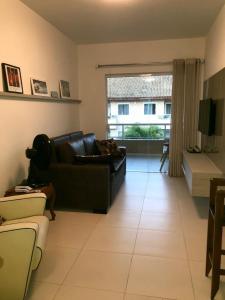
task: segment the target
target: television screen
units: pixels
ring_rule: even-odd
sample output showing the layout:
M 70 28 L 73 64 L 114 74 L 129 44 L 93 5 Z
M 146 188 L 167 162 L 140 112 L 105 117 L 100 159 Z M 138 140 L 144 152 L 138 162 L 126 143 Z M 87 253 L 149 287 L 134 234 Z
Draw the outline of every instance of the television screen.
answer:
M 206 100 L 201 100 L 199 106 L 199 115 L 198 130 L 202 133 L 209 136 L 214 134 L 215 132 L 215 120 L 216 110 L 216 106 L 213 100 L 211 99 L 204 99 Z

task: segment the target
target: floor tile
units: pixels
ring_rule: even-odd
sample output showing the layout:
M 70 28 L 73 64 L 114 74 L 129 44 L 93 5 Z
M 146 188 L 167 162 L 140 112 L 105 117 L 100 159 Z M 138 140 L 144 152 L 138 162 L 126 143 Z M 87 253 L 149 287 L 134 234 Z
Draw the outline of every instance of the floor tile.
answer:
M 91 213 L 83 212 L 63 211 L 56 211 L 56 219 L 53 223 L 52 225 L 54 225 L 54 223 L 60 223 L 62 226 L 68 223 L 71 224 L 86 225 L 90 225 L 94 226 L 95 225 L 99 222 L 103 215 L 101 214 Z
M 57 246 L 68 247 L 77 249 L 81 249 L 85 244 L 90 235 L 93 231 L 94 230 L 94 226 L 93 225 L 75 224 L 67 222 L 66 222 L 62 224 L 61 222 L 57 223 L 57 221 L 55 222 L 51 222 L 50 225 L 47 240 L 47 246 Z
M 145 296 L 140 295 L 136 295 L 126 294 L 125 299 L 123 300 L 163 300 L 165 299 L 160 298 Z
M 183 234 L 179 232 L 167 232 L 147 230 L 139 230 L 138 232 L 137 239 L 135 247 L 135 254 L 149 255 L 163 257 L 167 257 L 181 259 L 187 259 L 187 256 L 183 236 Z
M 198 235 L 206 236 L 207 232 L 208 220 L 206 219 L 200 219 L 196 220 L 190 219 L 182 219 L 182 225 L 185 236 L 186 235 L 193 234 L 191 233 L 195 232 L 195 234 L 200 234 Z
M 115 252 L 124 253 L 132 253 L 134 249 L 134 246 L 137 233 L 137 230 L 133 229 L 117 228 L 106 228 L 98 227 L 93 233 L 86 245 L 85 248 L 86 249 Z
M 195 300 L 209 300 L 210 285 L 211 280 L 204 276 L 205 253 L 206 249 L 207 215 L 208 199 L 199 198 L 191 198 L 184 178 L 172 178 L 165 174 L 155 173 L 127 172 L 126 179 L 107 215 L 78 212 L 56 211 L 56 221 L 50 223 L 49 233 L 47 241 L 47 249 L 38 270 L 33 278 L 27 300 L 65 300 L 82 299 L 119 300 L 194 300 L 193 292 L 195 292 Z M 225 279 L 215 300 L 225 299 Z M 136 243 L 135 251 L 139 253 L 132 256 L 135 239 Z
M 110 253 L 93 251 L 84 251 L 73 266 L 66 279 L 65 283 L 69 284 L 73 284 L 77 286 L 84 287 L 122 292 L 125 290 L 131 259 L 131 255 L 124 254 Z
M 126 210 L 126 213 L 123 212 L 125 211 L 116 210 L 118 211 L 111 211 L 106 215 L 104 215 L 102 219 L 99 221 L 98 226 L 118 227 L 127 228 L 138 228 L 140 220 L 141 214 L 141 212 L 137 212 L 134 210 Z
M 73 285 L 69 285 L 65 284 L 67 285 L 62 285 L 55 299 L 54 300 L 82 300 L 123 300 L 123 294 L 121 293 L 112 292 L 100 290 L 90 289 L 72 286 Z
M 196 300 L 208 300 L 210 299 L 211 287 L 211 275 L 208 277 L 205 276 L 205 263 L 201 262 L 195 262 L 191 261 L 190 263 L 192 279 L 193 281 L 195 297 Z M 215 300 L 224 300 L 225 298 L 225 279 L 222 275 L 221 277 L 221 281 L 219 290 L 216 295 Z
M 53 300 L 60 286 L 59 285 L 42 282 L 32 282 L 29 287 L 29 289 L 26 297 L 25 300 Z
M 171 200 L 167 199 L 163 199 L 159 197 L 157 198 L 151 198 L 147 197 L 149 198 L 145 198 L 143 207 L 143 211 L 146 212 L 156 213 L 160 214 L 161 213 L 174 214 L 178 214 L 179 210 L 178 209 L 178 205 L 176 201 Z
M 122 196 L 116 198 L 111 208 L 110 209 L 113 213 L 113 211 L 124 210 L 133 210 L 137 212 L 141 212 L 144 201 L 144 197 L 140 196 L 130 195 L 131 196 L 128 195 L 120 197 Z
M 175 214 L 165 214 L 167 213 L 161 214 L 154 214 L 147 212 L 143 212 L 141 216 L 141 218 L 139 228 L 146 229 L 158 230 L 163 231 L 173 231 L 171 232 L 177 231 L 181 231 L 181 224 L 180 217 Z
M 205 235 L 197 233 L 194 231 L 187 234 L 184 233 L 185 242 L 187 250 L 188 258 L 189 260 L 200 261 L 205 261 L 206 249 L 206 244 L 207 238 L 205 233 Z
M 49 246 L 49 248 L 45 250 L 41 263 L 37 271 L 35 271 L 35 281 L 42 281 L 50 283 L 61 284 L 75 261 L 79 253 L 79 250 L 75 249 L 60 247 L 54 247 L 50 248 Z
M 128 293 L 140 295 L 147 295 L 156 297 L 177 299 L 188 300 L 194 300 L 193 294 L 190 274 L 189 273 L 189 269 L 186 261 L 182 260 L 178 260 L 161 258 L 155 258 L 148 256 L 139 256 L 135 255 L 132 261 L 131 269 L 128 283 L 127 292 Z

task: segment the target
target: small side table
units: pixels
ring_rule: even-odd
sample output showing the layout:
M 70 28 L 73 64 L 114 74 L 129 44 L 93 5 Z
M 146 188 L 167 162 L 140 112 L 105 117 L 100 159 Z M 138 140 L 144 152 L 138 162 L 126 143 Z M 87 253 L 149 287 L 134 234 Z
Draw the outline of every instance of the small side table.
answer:
M 39 187 L 33 190 L 40 190 L 40 192 L 45 194 L 48 202 L 49 202 L 49 208 L 52 219 L 50 220 L 55 220 L 56 215 L 54 211 L 55 197 L 55 190 L 52 184 L 53 183 L 48 183 L 50 184 L 45 186 Z M 12 188 L 11 188 L 6 191 L 4 196 L 12 196 L 20 194 L 26 194 L 24 193 L 19 193 L 15 191 L 15 187 L 14 187 Z M 31 192 L 29 193 L 32 193 L 32 189 Z

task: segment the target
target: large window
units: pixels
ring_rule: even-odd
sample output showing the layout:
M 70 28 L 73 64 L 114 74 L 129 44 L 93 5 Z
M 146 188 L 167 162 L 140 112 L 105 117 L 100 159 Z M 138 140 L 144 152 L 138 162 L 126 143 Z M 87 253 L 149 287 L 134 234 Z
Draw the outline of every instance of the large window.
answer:
M 144 106 L 144 115 L 152 115 L 156 114 L 156 104 L 154 103 L 145 103 Z
M 129 115 L 129 104 L 118 104 L 118 115 Z
M 171 116 L 171 107 L 172 81 L 172 74 L 135 74 L 133 75 L 110 75 L 106 77 L 107 83 L 108 120 L 108 137 L 122 139 L 136 138 L 155 139 L 163 139 L 169 135 Z

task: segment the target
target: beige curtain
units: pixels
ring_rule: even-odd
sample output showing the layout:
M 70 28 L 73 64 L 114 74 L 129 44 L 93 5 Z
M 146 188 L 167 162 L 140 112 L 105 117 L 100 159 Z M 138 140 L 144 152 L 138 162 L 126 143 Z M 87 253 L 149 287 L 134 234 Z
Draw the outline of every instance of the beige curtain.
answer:
M 185 60 L 174 60 L 173 65 L 173 78 L 172 101 L 172 121 L 170 143 L 170 149 L 169 176 L 183 176 L 182 167 L 182 151 L 188 147 L 196 145 L 197 141 L 198 104 L 200 95 L 201 67 L 201 61 L 198 59 L 189 59 Z

